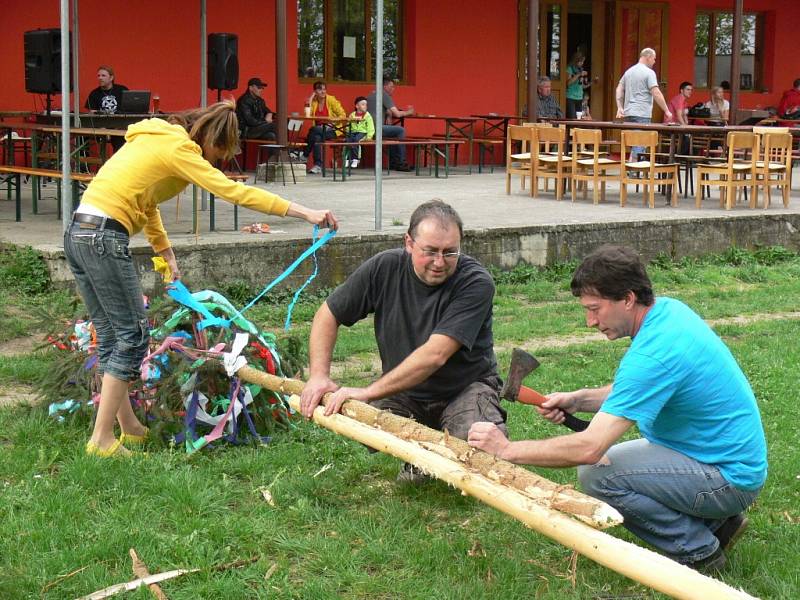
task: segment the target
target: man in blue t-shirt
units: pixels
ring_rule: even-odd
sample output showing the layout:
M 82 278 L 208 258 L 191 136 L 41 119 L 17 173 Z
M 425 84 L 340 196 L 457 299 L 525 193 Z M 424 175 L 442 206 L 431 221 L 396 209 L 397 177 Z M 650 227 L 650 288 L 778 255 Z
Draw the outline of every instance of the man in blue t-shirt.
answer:
M 726 562 L 725 550 L 729 550 L 748 524 L 743 512 L 755 500 L 767 476 L 766 445 L 758 407 L 748 381 L 725 344 L 696 313 L 680 301 L 664 297 L 655 298 L 645 268 L 633 249 L 604 245 L 585 259 L 574 274 L 570 287 L 586 310 L 587 325 L 598 329 L 611 340 L 630 336 L 633 340 L 615 375 L 612 386 L 550 394 L 540 413 L 555 424 L 564 421 L 564 414 L 579 411 L 597 413 L 585 431 L 548 440 L 511 442 L 490 423 L 477 423 L 469 430 L 468 443 L 513 462 L 551 467 L 577 465 L 579 478 L 586 492 L 616 508 L 624 516 L 626 528 L 678 562 L 703 570 L 720 570 Z M 639 428 L 641 439 L 616 443 L 635 423 Z

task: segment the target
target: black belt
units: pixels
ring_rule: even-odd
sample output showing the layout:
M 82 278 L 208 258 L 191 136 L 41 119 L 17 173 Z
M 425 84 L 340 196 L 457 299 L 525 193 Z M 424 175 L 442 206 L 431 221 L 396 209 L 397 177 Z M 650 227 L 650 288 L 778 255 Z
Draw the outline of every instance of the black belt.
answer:
M 78 223 L 81 228 L 100 230 L 110 230 L 129 235 L 129 232 L 123 224 L 115 219 L 82 213 L 74 213 L 72 219 L 72 223 Z

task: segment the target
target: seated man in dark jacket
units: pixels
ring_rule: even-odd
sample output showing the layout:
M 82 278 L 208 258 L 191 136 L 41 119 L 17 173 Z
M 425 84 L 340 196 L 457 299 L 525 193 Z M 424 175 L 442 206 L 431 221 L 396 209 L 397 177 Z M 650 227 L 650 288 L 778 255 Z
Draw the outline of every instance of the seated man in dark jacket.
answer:
M 262 97 L 263 90 L 266 85 L 260 78 L 255 77 L 248 80 L 248 89 L 237 101 L 237 115 L 243 138 L 273 140 L 277 139 L 275 123 L 273 121 L 274 114 L 266 105 Z

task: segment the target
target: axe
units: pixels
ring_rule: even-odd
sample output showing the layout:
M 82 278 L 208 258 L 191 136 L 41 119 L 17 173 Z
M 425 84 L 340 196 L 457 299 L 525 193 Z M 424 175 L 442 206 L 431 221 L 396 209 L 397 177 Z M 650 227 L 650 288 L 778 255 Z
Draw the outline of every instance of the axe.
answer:
M 541 406 L 546 400 L 545 396 L 522 384 L 523 379 L 540 365 L 536 358 L 520 348 L 513 348 L 511 363 L 508 374 L 500 394 L 502 398 L 513 402 L 517 401 L 527 404 Z M 565 419 L 563 425 L 576 432 L 585 430 L 588 426 L 589 422 L 578 418 L 564 411 Z

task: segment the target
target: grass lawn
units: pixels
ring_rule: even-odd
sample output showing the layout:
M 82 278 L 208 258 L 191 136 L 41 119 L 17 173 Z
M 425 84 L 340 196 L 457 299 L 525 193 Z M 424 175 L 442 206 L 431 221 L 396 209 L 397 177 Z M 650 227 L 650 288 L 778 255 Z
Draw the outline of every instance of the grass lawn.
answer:
M 102 460 L 83 455 L 87 423 L 56 423 L 41 409 L 7 406 L 0 409 L 0 598 L 72 598 L 133 578 L 127 550 L 133 546 L 152 573 L 178 568 L 204 569 L 161 584 L 169 598 L 425 599 L 498 598 L 661 598 L 658 594 L 584 558 L 579 558 L 573 582 L 570 570 L 571 551 L 437 480 L 416 488 L 393 482 L 400 462 L 300 420 L 295 430 L 279 432 L 268 446 L 206 450 L 188 457 L 182 450 L 159 450 L 128 460 Z M 770 480 L 750 513 L 751 527 L 732 553 L 723 580 L 758 597 L 794 599 L 800 597 L 800 435 L 796 429 L 800 323 L 796 300 L 800 295 L 800 257 L 777 251 L 750 254 L 734 251 L 724 256 L 678 263 L 657 262 L 649 268 L 657 293 L 683 299 L 714 324 L 745 370 L 759 400 L 770 452 Z M 506 370 L 514 344 L 533 350 L 543 365 L 527 381 L 544 392 L 606 384 L 629 343 L 589 339 L 579 304 L 569 293 L 566 270 L 535 272 L 522 269 L 498 275 L 495 333 L 501 370 Z M 0 296 L 0 343 L 40 331 L 33 307 L 69 314 L 69 295 L 46 292 L 33 296 L 8 287 Z M 342 332 L 334 361 L 343 383 L 356 384 L 376 376 L 375 346 L 369 322 Z M 31 384 L 49 363 L 49 353 L 41 351 L 0 357 L 0 390 Z M 511 438 L 546 438 L 567 431 L 544 422 L 527 406 L 508 405 Z M 308 300 L 297 309 L 294 328 L 301 338 L 306 337 L 318 298 Z M 250 313 L 263 326 L 278 329 L 283 317 L 278 307 L 262 304 Z M 576 483 L 575 469 L 537 471 L 561 483 Z M 256 561 L 236 569 L 212 571 L 213 566 L 253 557 Z M 619 527 L 611 532 L 631 542 L 636 539 Z M 264 500 L 262 487 L 270 490 L 275 506 Z M 142 588 L 127 597 L 151 598 Z M 743 315 L 754 316 L 748 321 L 731 319 Z

